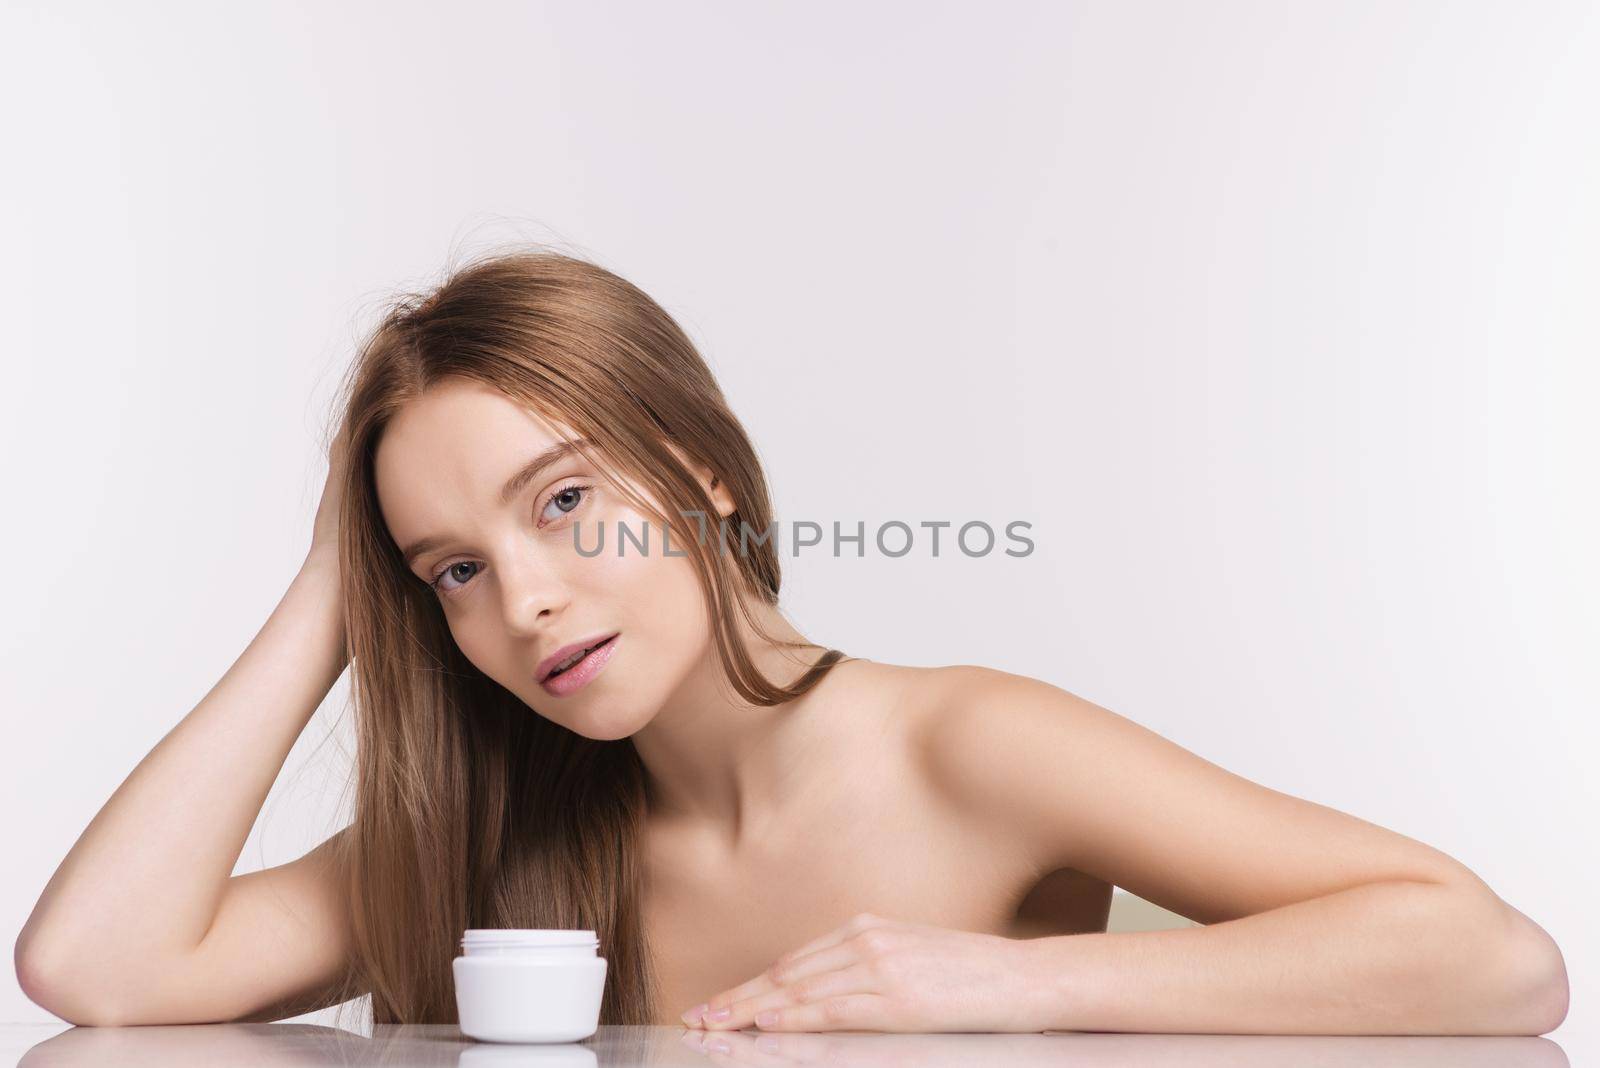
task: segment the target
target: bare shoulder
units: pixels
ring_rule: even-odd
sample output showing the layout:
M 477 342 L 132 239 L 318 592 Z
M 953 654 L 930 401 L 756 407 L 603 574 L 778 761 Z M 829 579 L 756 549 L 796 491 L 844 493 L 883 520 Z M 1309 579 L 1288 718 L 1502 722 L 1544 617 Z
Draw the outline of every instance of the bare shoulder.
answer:
M 956 683 L 954 673 L 965 669 L 901 665 L 866 659 L 846 659 L 834 666 L 826 683 L 829 690 L 825 703 L 831 715 L 829 729 L 839 736 L 848 735 L 852 747 L 881 754 L 884 742 L 900 751 L 908 764 L 920 764 L 919 750 L 925 745 L 926 720 L 937 718 L 937 711 L 948 699 Z
M 895 734 L 913 745 L 919 736 L 930 705 L 951 683 L 945 674 L 959 669 L 892 664 L 874 660 L 850 659 L 837 664 L 830 674 L 836 676 L 833 703 L 850 723 L 878 734 Z
M 948 790 L 961 769 L 950 760 L 972 750 L 962 748 L 962 731 L 991 715 L 995 703 L 1006 703 L 1008 692 L 1014 702 L 1019 691 L 1044 683 L 976 665 L 930 666 L 901 665 L 865 660 L 853 660 L 839 663 L 832 703 L 838 715 L 837 725 L 879 741 L 893 738 L 914 770 L 931 787 Z M 981 771 L 986 763 L 980 756 L 975 770 Z
M 927 675 L 910 739 L 913 757 L 932 790 L 953 805 L 1024 835 L 1044 867 L 1076 867 L 1088 859 L 1074 854 L 1070 845 L 1082 842 L 1083 821 L 1093 817 L 1081 794 L 1106 787 L 1104 780 L 1083 775 L 1080 768 L 1117 760 L 1119 749 L 1170 752 L 1177 749 L 1141 725 L 1046 680 L 985 666 L 962 664 L 936 668 Z
M 1068 703 L 1082 700 L 1071 693 L 1038 679 L 985 666 L 960 664 L 918 670 L 914 698 L 908 705 L 908 737 L 913 758 L 933 789 L 961 805 L 1004 804 L 1015 793 L 1010 784 L 1022 770 L 1014 762 L 995 759 L 1025 738 L 1029 719 L 1052 715 Z

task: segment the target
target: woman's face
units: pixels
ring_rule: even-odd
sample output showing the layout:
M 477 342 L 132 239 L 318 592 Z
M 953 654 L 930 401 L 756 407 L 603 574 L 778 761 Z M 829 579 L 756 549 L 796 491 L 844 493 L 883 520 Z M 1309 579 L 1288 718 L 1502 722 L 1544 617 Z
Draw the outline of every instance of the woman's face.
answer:
M 502 497 L 502 490 L 530 460 L 575 435 L 483 384 L 453 381 L 436 386 L 396 414 L 381 437 L 374 461 L 380 510 L 413 575 L 431 584 L 458 647 L 474 665 L 543 716 L 591 739 L 606 740 L 628 736 L 644 726 L 710 650 L 704 598 L 680 538 L 664 554 L 660 522 L 647 522 L 580 453 L 561 455 Z M 605 667 L 573 693 L 553 693 L 540 682 L 540 663 L 562 647 L 615 633 Z M 711 487 L 708 473 L 700 475 L 720 510 L 733 510 L 722 486 Z M 618 536 L 623 525 L 632 535 L 619 557 Z M 635 485 L 634 491 L 659 507 L 659 502 Z M 575 527 L 585 553 L 574 547 Z M 603 530 L 604 549 L 593 553 Z

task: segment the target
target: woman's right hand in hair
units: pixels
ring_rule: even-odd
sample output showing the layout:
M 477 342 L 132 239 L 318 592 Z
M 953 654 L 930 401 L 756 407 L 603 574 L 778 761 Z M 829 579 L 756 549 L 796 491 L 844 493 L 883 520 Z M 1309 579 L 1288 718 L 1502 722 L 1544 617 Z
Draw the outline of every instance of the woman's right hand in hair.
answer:
M 77 1024 L 168 1024 L 274 1019 L 330 1004 L 350 964 L 352 950 L 340 858 L 340 831 L 297 860 L 264 870 L 231 875 L 268 793 L 292 748 L 345 666 L 344 617 L 336 553 L 341 467 L 333 466 L 319 507 L 311 553 L 256 636 L 206 695 L 137 764 L 74 843 L 43 890 L 16 942 L 14 957 L 20 984 L 33 1002 Z M 344 462 L 343 446 L 332 449 L 334 465 Z
M 334 437 L 329 451 L 327 476 L 314 521 L 310 555 L 321 555 L 337 562 L 345 468 L 348 461 L 348 438 L 342 425 Z

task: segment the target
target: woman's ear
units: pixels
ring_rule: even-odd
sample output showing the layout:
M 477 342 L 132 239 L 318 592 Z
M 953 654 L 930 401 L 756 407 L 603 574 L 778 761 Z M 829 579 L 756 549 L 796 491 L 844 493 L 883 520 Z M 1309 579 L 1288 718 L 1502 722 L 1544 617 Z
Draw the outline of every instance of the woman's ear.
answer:
M 706 466 L 692 460 L 676 445 L 669 443 L 668 447 L 684 465 L 694 472 L 702 487 L 714 503 L 719 517 L 726 519 L 737 507 L 725 483 Z
M 719 517 L 725 518 L 735 511 L 737 506 L 726 486 L 719 478 L 711 474 L 708 468 L 698 468 L 697 472 L 701 478 L 702 484 L 711 498 L 717 510 Z

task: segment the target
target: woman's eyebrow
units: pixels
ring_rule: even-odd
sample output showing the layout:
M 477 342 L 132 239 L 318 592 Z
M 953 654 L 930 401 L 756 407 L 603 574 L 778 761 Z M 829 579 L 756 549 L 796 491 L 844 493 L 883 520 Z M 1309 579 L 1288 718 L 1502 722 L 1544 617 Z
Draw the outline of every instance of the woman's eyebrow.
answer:
M 526 463 L 507 479 L 499 494 L 499 503 L 503 507 L 519 494 L 546 469 L 561 461 L 584 446 L 594 444 L 590 439 L 579 438 L 560 441 L 539 453 Z M 449 540 L 445 535 L 430 535 L 414 542 L 402 552 L 407 568 L 412 566 L 416 557 L 428 552 Z
M 593 442 L 580 438 L 558 442 L 537 455 L 508 479 L 501 490 L 499 502 L 502 507 L 506 505 L 526 488 L 527 484 L 539 476 L 544 469 L 559 462 L 566 456 Z

